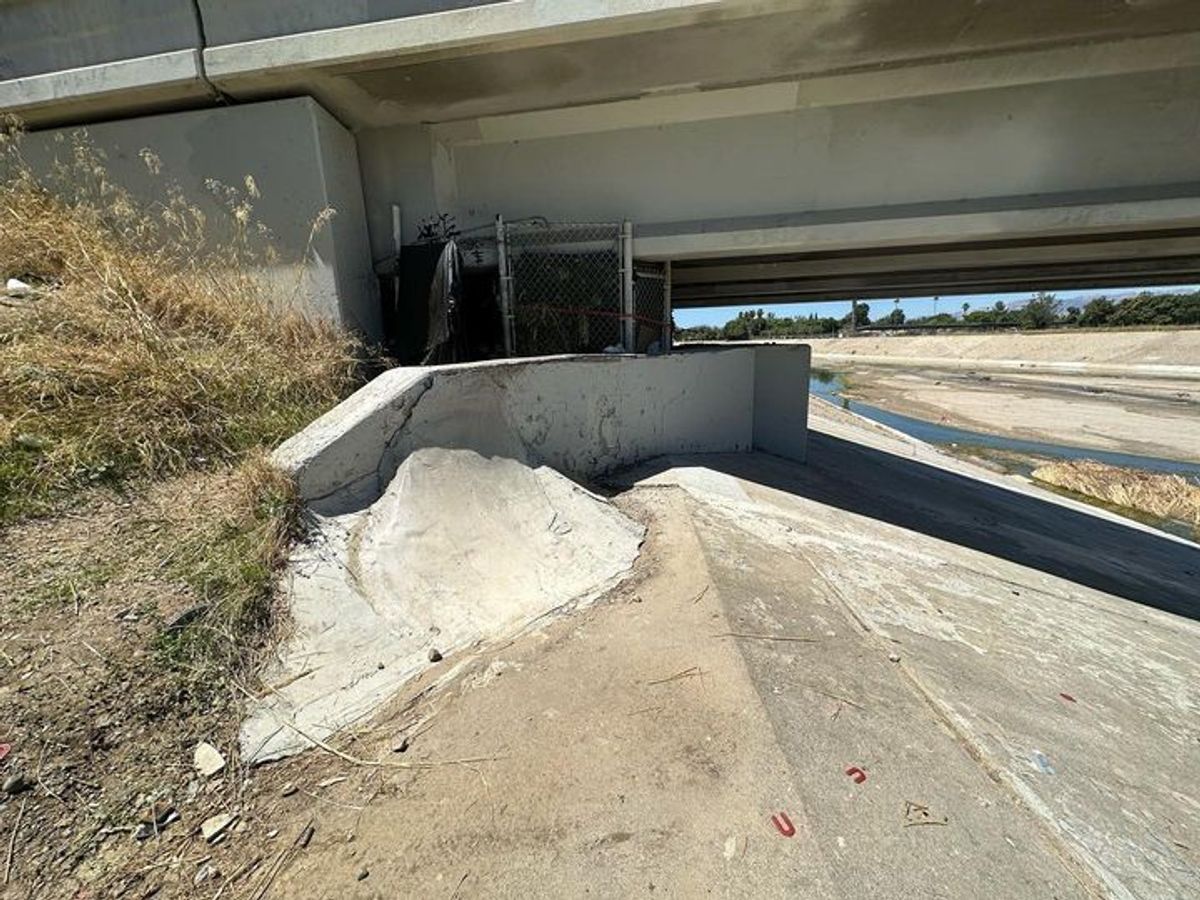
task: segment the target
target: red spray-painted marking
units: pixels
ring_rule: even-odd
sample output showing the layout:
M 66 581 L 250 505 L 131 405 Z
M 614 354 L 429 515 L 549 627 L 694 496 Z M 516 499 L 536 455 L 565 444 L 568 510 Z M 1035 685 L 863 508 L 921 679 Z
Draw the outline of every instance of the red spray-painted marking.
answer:
M 0 743 L 0 761 L 2 761 L 9 753 L 11 749 L 11 745 L 8 743 Z
M 1077 702 L 1074 697 L 1069 694 L 1065 693 L 1060 693 L 1060 697 L 1069 702 L 1073 703 Z
M 775 815 L 772 815 L 771 820 L 778 831 L 785 837 L 792 837 L 795 833 L 795 827 L 786 813 L 781 812 Z
M 861 784 L 867 779 L 867 773 L 859 767 L 851 766 L 846 768 L 845 774 L 852 778 L 856 783 Z

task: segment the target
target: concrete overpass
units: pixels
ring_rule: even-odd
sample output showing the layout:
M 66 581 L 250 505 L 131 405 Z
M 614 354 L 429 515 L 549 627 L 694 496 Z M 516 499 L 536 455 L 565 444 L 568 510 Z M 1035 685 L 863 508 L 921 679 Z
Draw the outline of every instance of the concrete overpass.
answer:
M 0 0 L 0 108 L 25 117 L 48 154 L 52 130 L 87 122 L 115 165 L 135 174 L 138 148 L 153 145 L 184 182 L 253 174 L 265 197 L 257 210 L 287 245 L 305 241 L 304 217 L 330 204 L 342 211 L 321 247 L 316 302 L 376 331 L 373 262 L 393 254 L 395 204 L 402 241 L 415 241 L 421 221 L 446 212 L 463 228 L 484 227 L 496 217 L 635 222 L 635 256 L 673 262 L 676 305 L 759 303 L 832 295 L 885 296 L 970 290 L 1191 280 L 1200 272 L 1200 6 L 1193 0 L 578 0 L 361 0 L 336 4 L 274 0 Z

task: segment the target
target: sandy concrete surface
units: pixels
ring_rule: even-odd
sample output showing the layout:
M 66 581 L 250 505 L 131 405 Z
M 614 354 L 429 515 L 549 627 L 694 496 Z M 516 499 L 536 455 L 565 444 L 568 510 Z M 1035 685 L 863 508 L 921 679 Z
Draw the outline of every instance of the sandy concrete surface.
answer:
M 984 371 L 1011 371 L 1015 369 L 1041 369 L 1131 375 L 1140 371 L 1172 378 L 1172 368 L 1192 379 L 1200 377 L 1200 329 L 1152 331 L 1077 330 L 1009 333 L 977 333 L 946 335 L 892 335 L 808 340 L 816 363 L 853 359 L 955 368 L 965 365 Z
M 983 432 L 1056 443 L 1182 460 L 1200 461 L 1200 381 L 1030 374 L 1013 375 L 947 371 L 922 367 L 904 368 L 855 365 L 837 366 L 848 381 L 847 397 L 932 422 Z
M 1200 668 L 1200 547 L 985 471 L 825 404 L 816 404 L 808 466 L 758 454 L 720 454 L 659 460 L 626 474 L 616 504 L 650 529 L 632 576 L 599 602 L 482 652 L 467 649 L 420 674 L 386 710 L 339 740 L 345 757 L 316 752 L 258 770 L 243 812 L 244 832 L 209 852 L 222 870 L 235 871 L 264 849 L 254 835 L 279 834 L 270 896 L 656 896 L 1188 897 L 1200 891 L 1200 796 L 1196 789 Z M 302 851 L 285 849 L 310 823 L 316 831 Z M 771 822 L 783 812 L 796 832 L 784 837 Z

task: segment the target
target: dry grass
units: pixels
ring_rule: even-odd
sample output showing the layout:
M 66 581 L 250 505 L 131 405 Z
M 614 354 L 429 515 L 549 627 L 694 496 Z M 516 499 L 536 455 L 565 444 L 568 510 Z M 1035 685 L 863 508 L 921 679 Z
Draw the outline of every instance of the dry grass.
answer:
M 1044 465 L 1032 473 L 1036 480 L 1117 506 L 1191 524 L 1200 536 L 1200 487 L 1177 475 L 1150 472 L 1113 466 L 1089 460 L 1075 460 Z
M 255 184 L 211 186 L 228 215 L 212 222 L 164 180 L 161 203 L 143 207 L 107 178 L 102 158 L 82 137 L 70 145 L 72 164 L 41 177 L 23 163 L 18 136 L 0 126 L 0 283 L 12 276 L 34 285 L 35 297 L 0 299 L 0 621 L 0 719 L 12 748 L 3 770 L 32 780 L 9 890 L 55 896 L 116 895 L 145 880 L 166 845 L 133 842 L 128 834 L 156 799 L 179 807 L 191 830 L 206 814 L 238 806 L 244 782 L 235 751 L 241 699 L 232 683 L 254 682 L 255 668 L 286 618 L 277 614 L 276 574 L 303 525 L 294 485 L 268 462 L 268 449 L 348 394 L 362 380 L 363 348 L 346 331 L 297 313 L 290 297 L 253 273 L 272 261 L 269 233 L 254 223 Z M 191 787 L 190 749 L 199 738 L 217 742 L 231 759 L 229 775 L 198 794 Z
M 74 490 L 99 482 L 120 483 L 238 459 L 253 448 L 276 443 L 345 395 L 355 382 L 360 349 L 346 332 L 298 313 L 251 270 L 269 257 L 269 234 L 254 225 L 253 204 L 257 191 L 249 178 L 243 190 L 214 185 L 230 214 L 219 228 L 166 183 L 163 203 L 143 208 L 105 178 L 102 159 L 80 140 L 70 169 L 39 179 L 21 161 L 18 141 L 7 138 L 0 164 L 7 177 L 0 185 L 0 278 L 17 277 L 36 285 L 40 296 L 0 308 L 0 523 L 51 510 Z

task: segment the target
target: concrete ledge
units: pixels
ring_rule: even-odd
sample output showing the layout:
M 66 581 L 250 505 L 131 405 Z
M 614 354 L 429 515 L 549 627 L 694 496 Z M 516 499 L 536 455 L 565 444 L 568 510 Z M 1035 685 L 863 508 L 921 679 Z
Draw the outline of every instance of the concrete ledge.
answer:
M 507 2 L 292 34 L 213 47 L 204 52 L 208 75 L 216 81 L 236 76 L 320 66 L 362 64 L 378 59 L 451 52 L 457 54 L 553 44 L 583 39 L 618 35 L 627 31 L 666 27 L 707 15 L 737 16 L 751 14 L 754 7 L 726 9 L 720 0 L 603 0 L 599 2 L 563 2 L 559 0 L 515 0 Z
M 423 447 L 469 449 L 534 465 L 549 465 L 571 476 L 586 479 L 655 456 L 671 453 L 763 450 L 798 460 L 804 460 L 810 351 L 806 346 L 750 346 L 658 356 L 550 357 L 388 371 L 283 444 L 275 453 L 276 463 L 295 476 L 302 498 L 316 511 L 328 516 L 361 508 L 378 498 L 407 454 Z
M 167 99 L 177 99 L 183 96 L 203 96 L 210 93 L 200 78 L 199 50 L 187 49 L 13 79 L 0 82 L 0 109 L 11 112 L 23 112 L 47 105 L 68 105 L 54 111 L 61 116 L 75 108 L 68 104 L 92 102 L 131 92 L 159 92 Z

